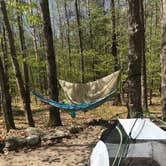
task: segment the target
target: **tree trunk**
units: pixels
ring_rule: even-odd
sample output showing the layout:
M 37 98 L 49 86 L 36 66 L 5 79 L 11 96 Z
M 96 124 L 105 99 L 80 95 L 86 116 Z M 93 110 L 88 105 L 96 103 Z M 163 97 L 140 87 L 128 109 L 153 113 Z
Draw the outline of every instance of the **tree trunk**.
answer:
M 3 99 L 2 94 L 2 89 L 0 85 L 0 117 L 2 114 L 2 110 L 3 110 L 2 106 L 3 102 L 2 97 Z
M 142 24 L 141 22 L 142 26 L 142 68 L 141 73 L 142 71 L 141 75 L 142 95 L 142 107 L 143 111 L 148 111 L 148 107 L 147 94 L 147 81 L 146 66 L 146 62 L 145 47 L 145 34 L 144 19 L 144 12 L 143 1 L 140 2 L 141 4 L 140 3 L 141 7 L 141 12 L 142 18 L 141 20 Z
M 3 82 L 2 83 L 2 88 L 0 88 L 4 91 L 2 94 L 2 96 L 4 92 L 4 99 L 5 100 L 3 104 L 4 104 L 4 108 L 6 111 L 8 115 L 7 114 L 9 124 L 9 128 L 15 129 L 15 126 L 13 116 L 12 107 L 11 102 L 12 102 L 11 98 L 9 82 L 9 60 L 8 56 L 6 35 L 4 25 L 3 27 L 3 37 L 1 39 L 2 54 L 3 56 L 4 64 L 4 66 L 2 61 L 0 62 L 1 64 L 1 68 L 0 70 L 2 70 L 1 73 L 2 71 L 2 75 L 1 77 Z
M 47 58 L 46 56 L 47 62 L 47 73 L 48 89 L 49 97 L 54 100 L 58 101 L 58 90 L 57 77 L 56 60 L 54 48 L 53 44 L 53 40 L 51 24 L 50 17 L 49 7 L 48 0 L 40 0 L 40 4 L 42 13 L 43 23 L 43 28 L 46 42 L 46 46 Z M 58 126 L 62 125 L 61 122 L 59 109 L 55 107 L 50 106 L 49 119 L 49 125 L 52 126 Z
M 57 10 L 58 16 L 59 25 L 60 35 L 61 44 L 61 48 L 64 49 L 64 33 L 63 26 L 61 13 L 59 3 L 60 2 L 56 1 Z
M 128 116 L 132 118 L 135 117 L 139 117 L 142 115 L 141 100 L 141 63 L 142 53 L 143 52 L 139 51 L 143 49 L 142 42 L 139 41 L 142 41 L 142 28 L 141 21 L 142 17 L 140 12 L 141 8 L 141 4 L 139 3 L 143 0 L 137 1 L 139 0 L 128 0 L 129 8 L 129 48 L 128 61 L 129 59 L 128 68 L 128 83 L 129 87 L 128 94 Z
M 11 30 L 11 28 L 8 17 L 6 7 L 6 2 L 5 4 L 4 0 L 0 0 L 1 8 L 5 25 L 8 35 L 10 48 L 11 56 L 14 70 L 17 81 L 17 83 L 21 97 L 23 102 L 23 106 L 25 111 L 25 114 L 28 125 L 33 127 L 34 126 L 34 122 L 32 116 L 32 114 L 29 102 L 27 99 L 26 92 L 20 70 L 19 65 L 16 54 L 16 50 L 14 40 L 13 34 Z
M 96 0 L 96 3 L 97 7 L 105 9 L 104 8 L 105 0 Z
M 26 62 L 26 60 L 24 60 L 23 63 L 23 68 L 25 87 L 25 91 L 26 95 L 25 93 L 26 101 L 26 110 L 28 107 L 28 111 L 29 109 L 31 113 L 31 107 L 30 103 L 31 103 L 30 97 L 29 82 L 29 73 L 28 66 Z M 23 59 L 25 59 L 27 56 L 25 52 L 26 52 L 26 46 L 25 42 L 24 31 L 22 21 L 22 14 L 19 15 L 18 13 L 17 17 L 19 30 L 19 34 L 21 49 Z M 20 3 L 22 1 L 18 1 L 18 0 L 16 1 Z
M 149 96 L 149 105 L 150 105 L 154 104 L 152 103 L 153 91 L 153 79 L 152 77 L 150 83 Z
M 64 0 L 65 15 L 67 26 L 67 37 L 68 49 L 69 63 L 69 75 L 73 74 L 70 72 L 72 72 L 71 67 L 72 67 L 71 56 L 71 48 L 70 33 L 70 25 L 68 13 L 67 8 L 67 4 L 66 0 Z
M 37 38 L 36 28 L 34 23 L 32 23 L 32 28 L 31 26 L 32 30 L 32 35 L 33 43 L 34 51 L 36 59 L 37 65 L 37 69 L 36 76 L 37 74 L 36 79 L 36 86 L 34 83 L 34 90 L 37 86 L 41 91 L 42 92 L 44 91 L 43 88 L 44 90 L 43 86 L 43 82 L 44 82 L 41 75 L 42 69 L 40 66 L 41 57 L 40 57 L 38 49 Z M 30 11 L 31 15 L 34 15 L 34 11 L 31 7 Z M 30 0 L 29 0 L 29 5 L 34 1 Z M 39 10 L 38 8 L 37 10 Z
M 116 36 L 117 38 L 116 31 L 116 24 L 115 9 L 115 4 L 114 0 L 111 0 L 111 6 L 112 20 L 111 18 L 112 24 L 112 46 L 111 51 L 114 58 L 114 71 L 117 71 L 119 68 L 118 62 L 117 49 L 117 43 Z
M 42 84 L 40 74 L 41 70 L 40 65 L 40 57 L 38 52 L 38 48 L 36 35 L 36 31 L 34 25 L 33 25 L 32 29 L 32 33 L 33 43 L 34 51 L 36 59 L 37 65 L 37 76 L 36 81 L 37 79 L 36 84 L 36 86 L 39 87 L 42 92 L 43 92 Z
M 154 54 L 152 54 L 153 50 L 152 52 L 153 48 L 152 49 L 153 45 L 152 47 L 153 32 L 153 28 L 154 30 L 153 23 L 153 9 L 151 6 L 150 19 L 150 23 L 149 38 L 149 48 L 150 60 L 149 58 L 150 63 L 153 63 L 153 61 L 152 55 Z M 149 96 L 149 105 L 150 105 L 154 104 L 152 103 L 153 91 L 153 78 L 154 72 L 153 74 L 153 69 L 151 69 L 150 74 L 150 81 Z
M 161 49 L 161 56 L 160 54 L 161 58 L 160 57 L 161 64 L 161 91 L 162 103 L 162 107 L 163 119 L 166 120 L 166 75 L 165 77 L 166 73 L 166 0 L 162 0 L 162 30 L 163 30 L 162 34 Z
M 85 75 L 84 62 L 83 47 L 82 34 L 81 25 L 79 12 L 78 5 L 78 0 L 75 0 L 75 4 L 76 16 L 78 29 L 79 41 L 80 52 L 81 58 L 81 82 L 84 83 L 85 81 Z
M 61 14 L 62 12 L 60 6 L 61 8 L 61 6 L 57 0 L 56 2 L 57 11 L 58 15 L 59 25 L 58 24 L 59 28 L 60 37 L 61 45 L 61 49 L 64 50 L 65 48 L 65 41 L 63 40 L 65 40 L 64 36 L 64 32 L 63 21 L 62 22 L 63 18 Z M 68 74 L 66 69 L 68 68 L 67 56 L 63 55 L 63 63 L 64 69 L 62 73 L 62 76 L 63 74 L 65 81 L 67 78 Z
M 117 39 L 116 28 L 116 23 L 115 8 L 115 1 L 113 0 L 111 0 L 111 6 L 112 20 L 111 18 L 112 24 L 112 46 L 111 51 L 114 58 L 114 71 L 117 72 L 115 71 L 119 70 L 118 60 L 117 49 L 117 41 L 116 37 Z M 118 92 L 113 104 L 116 105 L 121 104 L 121 102 L 120 93 Z
M 91 10 L 90 4 L 90 0 L 87 0 L 87 7 L 88 11 L 89 23 L 89 32 L 90 42 L 89 46 L 90 44 L 90 49 L 92 49 L 93 51 L 94 47 L 94 40 L 93 42 L 94 39 L 92 25 Z M 93 53 L 92 58 L 92 66 L 93 80 L 94 82 L 96 79 L 95 64 L 95 56 Z
M 1 58 L 0 59 L 0 82 L 2 91 L 4 98 L 2 105 L 3 103 L 4 105 L 3 111 L 6 127 L 7 131 L 9 131 L 9 129 L 15 129 L 15 126 L 13 116 L 11 102 L 11 96 L 9 90 L 9 81 L 7 77 L 6 76 L 3 65 Z

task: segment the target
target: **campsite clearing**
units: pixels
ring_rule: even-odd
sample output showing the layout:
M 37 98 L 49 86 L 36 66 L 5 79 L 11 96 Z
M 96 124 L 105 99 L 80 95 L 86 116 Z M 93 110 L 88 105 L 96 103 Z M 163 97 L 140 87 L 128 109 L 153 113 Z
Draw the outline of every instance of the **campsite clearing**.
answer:
M 48 166 L 46 165 L 52 166 L 56 164 L 56 166 L 85 166 L 88 161 L 93 147 L 100 137 L 104 127 L 100 125 L 87 125 L 82 132 L 76 134 L 72 134 L 70 139 L 64 138 L 61 143 L 44 143 L 39 147 L 33 148 L 29 148 L 21 149 L 16 152 L 14 151 L 4 154 L 0 154 L 0 166 L 37 166 L 41 165 Z M 81 112 L 78 113 L 75 119 L 71 119 L 71 117 L 66 113 L 61 113 L 63 124 L 64 126 L 60 128 L 66 128 L 72 125 L 78 125 L 91 122 L 96 122 L 93 120 L 103 119 L 107 120 L 111 119 L 111 117 L 115 116 L 119 113 L 126 112 L 126 106 L 111 106 L 110 102 L 108 102 L 103 105 L 99 107 L 95 110 L 89 111 L 85 113 Z M 0 118 L 0 140 L 4 139 L 7 135 L 12 136 L 25 136 L 25 130 L 27 126 L 24 118 L 23 111 L 17 109 L 14 112 L 15 116 L 15 120 L 18 130 L 12 130 L 7 134 L 5 133 L 3 120 Z M 36 123 L 36 127 L 41 129 L 44 131 L 54 130 L 52 128 L 48 128 L 46 123 L 48 115 L 48 112 L 43 110 L 46 110 L 46 106 L 43 104 L 40 105 L 40 108 L 37 108 L 33 102 L 34 108 L 34 116 Z M 157 104 L 157 100 L 155 100 L 156 104 L 151 107 L 151 111 L 154 111 L 159 113 L 160 116 L 160 105 Z M 124 114 L 119 117 L 123 118 L 127 116 Z

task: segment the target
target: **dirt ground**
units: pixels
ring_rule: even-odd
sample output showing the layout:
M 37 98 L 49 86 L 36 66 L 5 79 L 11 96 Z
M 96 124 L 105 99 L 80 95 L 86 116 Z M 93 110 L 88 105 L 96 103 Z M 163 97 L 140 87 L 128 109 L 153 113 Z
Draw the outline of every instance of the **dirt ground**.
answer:
M 21 149 L 17 151 L 11 151 L 7 153 L 1 154 L 0 152 L 0 166 L 84 166 L 88 165 L 88 161 L 90 157 L 91 152 L 95 144 L 99 139 L 101 134 L 104 129 L 102 126 L 91 126 L 89 125 L 81 132 L 77 134 L 73 134 L 70 139 L 64 138 L 61 143 L 54 143 L 46 144 L 42 143 L 40 147 L 37 147 L 33 149 Z M 108 102 L 103 105 L 95 110 L 86 112 L 86 113 L 79 112 L 74 120 L 66 113 L 61 113 L 62 122 L 64 127 L 67 127 L 71 125 L 78 125 L 92 121 L 95 119 L 100 119 L 111 120 L 113 116 L 115 118 L 119 117 L 125 118 L 127 114 L 119 114 L 128 110 L 125 106 L 111 106 L 111 103 Z M 12 130 L 8 133 L 6 133 L 4 123 L 2 116 L 0 116 L 0 140 L 4 139 L 8 136 L 24 136 L 25 134 L 24 132 L 27 127 L 23 111 L 16 107 L 14 110 L 14 117 L 17 129 L 18 130 Z M 36 123 L 36 127 L 41 129 L 45 131 L 53 129 L 47 127 L 48 113 L 46 106 L 42 104 L 38 104 L 37 106 L 32 107 L 34 119 Z M 151 111 L 155 112 L 160 110 L 160 105 L 155 105 L 151 108 Z
M 2 154 L 0 152 L 0 166 L 56 166 L 86 166 L 90 157 L 91 152 L 95 144 L 100 137 L 103 130 L 103 126 L 86 126 L 83 131 L 77 134 L 72 134 L 70 139 L 64 138 L 61 143 L 56 143 L 46 144 L 42 143 L 40 147 L 37 147 L 33 149 L 21 149 L 17 151 L 12 151 Z M 117 107 L 111 107 L 109 102 L 104 105 L 93 111 L 89 111 L 85 113 L 79 112 L 74 120 L 66 113 L 62 112 L 61 115 L 63 126 L 65 128 L 90 122 L 91 121 L 99 119 L 108 119 L 113 116 L 123 111 L 125 107 L 120 107 L 117 112 Z M 14 110 L 14 117 L 17 130 L 12 130 L 8 133 L 6 133 L 5 128 L 4 122 L 2 116 L 0 116 L 0 140 L 4 139 L 8 136 L 13 136 L 24 137 L 25 133 L 24 131 L 27 127 L 23 111 L 17 106 Z M 47 127 L 48 113 L 46 106 L 40 103 L 38 107 L 32 107 L 34 119 L 36 124 L 36 127 L 41 129 L 44 131 L 53 130 Z
M 24 149 L 17 152 L 12 151 L 7 154 L 1 154 L 0 159 L 0 166 L 56 166 L 83 166 L 87 165 L 90 155 L 90 153 L 94 144 L 98 139 L 99 135 L 101 134 L 102 128 L 101 126 L 90 126 L 92 127 L 85 128 L 84 131 L 78 134 L 72 135 L 73 136 L 69 139 L 63 139 L 62 143 L 57 143 L 49 145 L 41 145 L 41 147 L 38 147 L 34 149 Z

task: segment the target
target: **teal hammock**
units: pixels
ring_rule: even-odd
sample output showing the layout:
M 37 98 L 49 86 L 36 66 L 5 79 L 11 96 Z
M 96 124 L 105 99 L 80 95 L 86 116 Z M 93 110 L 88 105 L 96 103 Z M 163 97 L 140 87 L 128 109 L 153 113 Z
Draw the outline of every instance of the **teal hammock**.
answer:
M 117 91 L 117 89 L 115 89 L 111 91 L 110 94 L 103 98 L 97 100 L 93 102 L 84 103 L 80 104 L 67 104 L 59 102 L 57 102 L 51 99 L 46 98 L 35 91 L 33 89 L 32 94 L 34 95 L 43 102 L 49 104 L 58 108 L 67 110 L 73 119 L 74 118 L 75 118 L 77 110 L 78 111 L 84 111 L 92 109 L 97 107 L 105 102 L 109 100 L 114 96 Z

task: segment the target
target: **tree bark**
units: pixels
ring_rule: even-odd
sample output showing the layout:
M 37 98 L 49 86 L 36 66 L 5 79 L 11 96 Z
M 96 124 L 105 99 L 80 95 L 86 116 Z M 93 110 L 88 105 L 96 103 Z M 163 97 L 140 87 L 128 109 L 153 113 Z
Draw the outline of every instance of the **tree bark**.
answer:
M 61 13 L 59 3 L 57 0 L 56 3 L 58 15 L 59 27 L 60 33 L 61 47 L 63 50 L 64 48 L 64 33 L 63 26 Z
M 166 120 L 166 0 L 162 0 L 162 34 L 161 49 L 160 59 L 161 67 L 161 93 L 162 103 L 162 107 L 163 119 Z
M 75 0 L 75 4 L 76 16 L 78 29 L 79 41 L 80 52 L 81 58 L 81 82 L 84 83 L 85 81 L 85 75 L 84 62 L 83 47 L 82 34 L 81 25 L 79 12 L 78 5 L 78 0 Z
M 60 5 L 58 1 L 56 1 L 56 7 L 58 15 L 59 25 L 58 24 L 59 28 L 60 37 L 61 45 L 61 49 L 64 50 L 66 45 L 65 46 L 65 41 L 64 28 L 63 23 L 64 25 L 63 20 L 63 18 L 61 14 L 62 13 L 61 8 L 61 3 Z M 66 59 L 67 59 L 67 56 L 65 55 L 63 55 L 63 63 L 64 69 L 62 73 L 64 77 L 65 81 L 67 78 L 67 76 L 68 74 L 66 69 L 68 68 L 68 63 Z M 60 74 L 61 76 L 61 73 Z
M 68 13 L 67 8 L 67 4 L 66 0 L 64 0 L 65 15 L 67 26 L 67 35 L 68 49 L 69 63 L 69 74 L 71 74 L 72 70 L 71 69 L 72 65 L 71 56 L 71 47 L 70 32 L 70 25 Z
M 132 118 L 135 117 L 139 117 L 142 115 L 141 100 L 141 65 L 142 51 L 139 51 L 143 49 L 142 42 L 139 41 L 142 41 L 142 28 L 141 20 L 142 18 L 140 14 L 141 6 L 140 2 L 143 0 L 128 0 L 129 8 L 128 12 L 129 16 L 129 47 L 128 62 L 129 60 L 128 67 L 128 83 L 129 87 L 128 96 L 128 116 Z
M 2 107 L 3 101 L 3 100 L 2 97 L 3 99 L 2 94 L 2 89 L 0 85 L 0 117 L 2 115 L 3 105 Z
M 142 71 L 141 75 L 142 95 L 142 107 L 143 111 L 148 111 L 148 106 L 147 91 L 147 81 L 146 66 L 146 62 L 145 47 L 145 30 L 144 21 L 145 23 L 144 18 L 144 12 L 143 1 L 140 2 L 141 4 L 140 3 L 141 7 L 141 14 L 142 18 L 141 20 L 142 24 L 141 22 L 142 26 L 142 69 L 141 73 Z
M 117 72 L 115 71 L 119 70 L 118 60 L 117 49 L 117 40 L 116 27 L 116 23 L 115 8 L 115 1 L 113 0 L 111 0 L 111 6 L 112 20 L 111 18 L 112 24 L 112 46 L 111 51 L 114 58 L 114 71 Z M 116 105 L 121 104 L 121 102 L 120 93 L 118 92 L 113 104 Z
M 117 39 L 116 30 L 116 24 L 115 9 L 115 4 L 114 0 L 111 0 L 111 9 L 112 17 L 111 22 L 112 20 L 112 44 L 111 51 L 114 58 L 114 71 L 117 71 L 119 68 L 118 62 L 117 49 L 117 42 L 116 37 Z
M 40 65 L 40 56 L 38 52 L 38 47 L 37 43 L 36 30 L 34 24 L 32 28 L 32 33 L 33 43 L 34 51 L 36 59 L 37 65 L 37 80 L 36 78 L 37 82 L 36 80 L 36 86 L 40 88 L 43 93 L 42 81 L 41 80 L 40 74 L 41 70 Z
M 56 62 L 56 58 L 53 44 L 53 40 L 51 24 L 49 8 L 48 0 L 40 0 L 40 4 L 42 13 L 43 23 L 43 29 L 46 42 L 46 46 L 47 58 L 46 56 L 47 62 L 47 73 L 48 89 L 48 93 L 50 98 L 54 100 L 58 101 L 58 90 L 57 75 Z M 49 111 L 50 109 L 49 116 L 49 125 L 52 126 L 58 126 L 62 125 L 60 117 L 60 113 L 58 108 L 50 106 Z
M 36 28 L 34 23 L 32 23 L 32 27 L 31 27 L 32 29 L 32 33 L 31 33 L 33 41 L 34 52 L 35 54 L 37 64 L 36 83 L 34 81 L 34 89 L 36 89 L 36 87 L 39 87 L 42 93 L 44 90 L 43 84 L 44 80 L 43 82 L 43 77 L 41 76 L 42 68 L 40 67 L 41 57 L 38 50 L 37 35 L 37 33 Z M 34 15 L 34 11 L 35 10 L 31 9 L 30 10 L 31 15 Z M 29 4 L 30 4 L 34 1 L 31 0 L 29 0 Z M 38 8 L 37 10 L 39 10 Z
M 154 82 L 153 84 L 153 78 L 151 78 L 150 83 L 149 96 L 149 105 L 152 105 L 153 104 L 152 100 L 153 94 L 153 86 Z
M 11 129 L 15 129 L 15 125 L 13 115 L 11 101 L 12 103 L 10 91 L 9 78 L 9 60 L 8 56 L 6 35 L 5 31 L 5 27 L 3 25 L 3 38 L 2 36 L 1 41 L 2 53 L 4 62 L 1 61 L 0 64 L 1 64 L 1 68 L 0 70 L 2 70 L 1 73 L 2 74 L 1 77 L 3 82 L 2 83 L 2 88 L 1 88 L 4 92 L 4 100 L 5 100 L 3 104 L 4 104 L 4 109 L 6 110 L 9 124 L 9 128 Z M 2 94 L 3 96 L 3 93 Z
M 94 40 L 93 42 L 94 38 L 93 33 L 92 23 L 91 12 L 90 2 L 91 1 L 87 0 L 87 7 L 88 11 L 89 23 L 89 30 L 90 44 L 90 49 L 94 50 Z M 96 79 L 95 64 L 95 56 L 93 53 L 92 58 L 92 66 L 93 80 L 94 82 Z
M 17 83 L 21 97 L 23 102 L 23 106 L 25 111 L 25 114 L 28 125 L 34 127 L 34 122 L 32 116 L 32 114 L 29 102 L 27 99 L 26 92 L 20 70 L 19 65 L 17 58 L 15 44 L 13 35 L 9 21 L 7 12 L 6 8 L 6 4 L 4 0 L 2 0 L 0 1 L 2 13 L 3 15 L 3 19 L 5 24 L 6 30 L 8 34 L 11 56 L 12 61 L 15 75 L 16 77 Z
M 26 52 L 26 46 L 25 42 L 24 31 L 22 21 L 22 14 L 17 14 L 18 26 L 19 30 L 19 34 L 21 49 L 23 60 L 24 58 L 23 65 L 24 81 L 25 90 L 26 104 L 26 108 L 27 106 L 26 110 L 28 107 L 29 112 L 31 112 L 31 107 L 30 103 L 31 103 L 30 97 L 29 82 L 29 73 L 28 66 L 26 62 L 26 59 L 25 58 L 27 57 Z M 17 0 L 18 3 L 19 1 L 19 3 L 22 1 Z
M 5 123 L 7 131 L 9 131 L 11 129 L 15 129 L 15 124 L 14 122 L 12 109 L 11 102 L 11 96 L 9 90 L 9 81 L 7 77 L 6 76 L 3 65 L 1 58 L 0 59 L 0 83 L 2 91 L 3 96 L 4 96 L 2 104 L 4 104 L 3 112 L 5 121 Z

